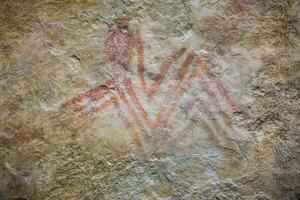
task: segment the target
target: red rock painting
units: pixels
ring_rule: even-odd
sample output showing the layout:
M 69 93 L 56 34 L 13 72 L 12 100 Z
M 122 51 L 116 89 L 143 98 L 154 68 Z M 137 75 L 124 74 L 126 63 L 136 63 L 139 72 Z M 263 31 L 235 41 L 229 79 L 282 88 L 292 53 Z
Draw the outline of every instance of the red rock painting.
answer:
M 127 20 L 122 18 L 118 23 L 116 29 L 109 31 L 105 44 L 105 51 L 113 70 L 113 75 L 112 79 L 106 81 L 104 84 L 78 95 L 64 103 L 63 106 L 70 108 L 77 114 L 79 120 L 85 120 L 89 115 L 98 114 L 105 110 L 106 108 L 111 107 L 116 111 L 123 124 L 130 131 L 132 140 L 135 144 L 139 152 L 144 152 L 144 144 L 142 138 L 143 133 L 150 135 L 166 124 L 172 124 L 172 116 L 180 103 L 185 93 L 189 91 L 192 86 L 192 82 L 196 81 L 200 89 L 208 94 L 214 108 L 221 117 L 226 121 L 226 115 L 218 101 L 214 90 L 208 85 L 199 81 L 204 77 L 215 83 L 217 90 L 231 109 L 237 109 L 235 102 L 230 95 L 230 93 L 222 83 L 218 77 L 211 73 L 201 57 L 194 52 L 190 52 L 184 47 L 175 52 L 167 58 L 160 67 L 160 73 L 158 77 L 152 84 L 148 84 L 145 79 L 144 51 L 140 33 L 133 33 Z M 167 90 L 163 92 L 164 98 L 159 104 L 155 103 L 155 98 L 161 88 L 163 82 L 171 68 L 175 66 L 182 57 L 183 60 L 174 77 L 174 81 Z M 198 120 L 209 138 L 218 145 L 219 141 L 213 128 L 209 125 L 204 117 L 198 117 Z M 136 83 L 131 80 L 128 74 L 129 67 L 132 67 L 132 61 L 135 53 L 137 53 L 138 69 L 139 81 Z M 199 97 L 188 102 L 192 106 L 196 101 L 201 103 L 197 105 L 210 112 L 211 108 Z M 154 117 L 150 117 L 146 109 L 149 104 L 156 109 L 157 113 Z M 143 104 L 137 92 L 140 88 L 145 97 L 148 105 Z M 91 103 L 100 102 L 96 108 L 88 109 L 85 102 L 90 101 Z M 128 113 L 128 117 L 121 112 L 121 108 L 125 108 Z M 214 122 L 214 127 L 222 128 L 217 122 Z M 191 129 L 191 126 L 187 125 L 183 130 Z M 227 123 L 229 127 L 232 125 Z

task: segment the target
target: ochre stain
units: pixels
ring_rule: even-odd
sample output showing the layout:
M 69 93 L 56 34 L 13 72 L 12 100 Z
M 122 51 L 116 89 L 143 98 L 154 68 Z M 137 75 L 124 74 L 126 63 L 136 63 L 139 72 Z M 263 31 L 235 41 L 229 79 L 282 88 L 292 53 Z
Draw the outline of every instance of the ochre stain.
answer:
M 41 140 L 43 140 L 43 136 L 44 134 L 42 130 L 40 129 L 35 129 L 31 131 L 21 131 L 17 133 L 16 134 L 14 137 L 9 140 L 9 146 L 14 149 L 18 149 L 22 147 L 27 144 L 36 139 Z

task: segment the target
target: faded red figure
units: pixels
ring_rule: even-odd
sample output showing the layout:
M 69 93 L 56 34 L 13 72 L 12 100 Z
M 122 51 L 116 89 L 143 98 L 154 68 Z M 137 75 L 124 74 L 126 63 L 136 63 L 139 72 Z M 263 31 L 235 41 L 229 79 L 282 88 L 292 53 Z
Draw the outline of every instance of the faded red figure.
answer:
M 172 125 L 172 119 L 179 112 L 175 112 L 179 105 L 185 93 L 189 91 L 195 81 L 199 86 L 209 97 L 215 111 L 221 116 L 223 121 L 230 127 L 231 125 L 226 114 L 222 109 L 217 99 L 217 95 L 213 92 L 205 82 L 201 82 L 201 77 L 205 77 L 209 80 L 214 82 L 220 94 L 232 109 L 236 107 L 227 90 L 216 76 L 208 71 L 208 67 L 196 53 L 192 52 L 188 53 L 186 48 L 182 48 L 170 55 L 160 67 L 159 72 L 160 72 L 151 84 L 145 81 L 145 73 L 143 44 L 139 33 L 135 33 L 131 30 L 127 19 L 123 18 L 118 20 L 117 27 L 109 32 L 105 44 L 105 50 L 113 71 L 113 78 L 105 82 L 104 84 L 80 94 L 64 103 L 63 106 L 70 108 L 79 115 L 79 120 L 84 120 L 91 115 L 100 113 L 110 106 L 113 106 L 125 127 L 129 130 L 133 141 L 140 152 L 144 152 L 144 145 L 143 136 L 163 132 L 161 128 L 167 125 L 171 125 L 167 128 L 176 127 Z M 216 136 L 215 131 L 203 116 L 198 116 L 197 119 L 210 139 L 214 140 L 218 145 L 219 141 Z M 169 87 L 161 87 L 169 72 L 173 66 L 178 64 L 179 58 L 186 54 L 186 56 L 183 60 L 180 66 L 176 71 L 175 76 L 170 83 L 166 84 Z M 207 110 L 211 109 L 203 100 L 198 98 L 191 99 L 186 107 L 186 113 L 196 104 Z M 134 65 L 133 61 L 135 54 L 137 58 L 137 66 L 138 80 L 134 80 L 130 74 Z M 101 104 L 93 108 L 87 105 L 87 100 L 94 104 Z M 192 126 L 188 124 L 182 129 L 186 132 Z M 213 122 L 215 127 L 220 127 L 217 122 Z M 181 138 L 180 133 L 174 138 Z M 74 138 L 78 134 L 75 129 Z M 149 111 L 148 108 L 151 108 L 151 115 Z M 159 95 L 160 98 L 155 98 Z

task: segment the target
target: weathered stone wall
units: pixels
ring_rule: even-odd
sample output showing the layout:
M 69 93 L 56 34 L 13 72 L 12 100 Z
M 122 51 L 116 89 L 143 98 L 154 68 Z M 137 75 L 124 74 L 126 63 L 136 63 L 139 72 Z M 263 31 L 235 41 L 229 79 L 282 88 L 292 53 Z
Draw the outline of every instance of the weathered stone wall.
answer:
M 299 182 L 299 87 L 300 83 L 299 42 L 299 2 L 295 0 L 143 0 L 1 0 L 0 8 L 0 199 L 75 199 L 171 199 L 257 199 L 300 199 Z

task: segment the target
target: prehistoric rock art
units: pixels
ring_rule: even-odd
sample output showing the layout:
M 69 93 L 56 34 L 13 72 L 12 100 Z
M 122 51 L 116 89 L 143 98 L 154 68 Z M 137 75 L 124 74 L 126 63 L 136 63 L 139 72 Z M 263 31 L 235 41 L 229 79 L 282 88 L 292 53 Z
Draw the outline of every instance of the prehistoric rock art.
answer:
M 238 109 L 229 92 L 217 77 L 209 71 L 208 67 L 200 56 L 193 52 L 188 53 L 176 73 L 174 78 L 175 82 L 163 93 L 164 97 L 160 104 L 155 104 L 154 101 L 155 96 L 160 90 L 161 85 L 170 68 L 174 67 L 180 58 L 184 56 L 188 49 L 183 47 L 168 57 L 165 62 L 161 65 L 159 75 L 151 85 L 145 82 L 145 72 L 143 42 L 139 33 L 133 33 L 127 19 L 120 19 L 117 24 L 117 28 L 109 32 L 106 41 L 105 46 L 106 54 L 111 63 L 114 75 L 112 79 L 106 81 L 106 83 L 74 97 L 63 104 L 64 107 L 70 107 L 76 114 L 79 121 L 83 120 L 92 114 L 97 114 L 111 106 L 114 107 L 125 127 L 127 127 L 139 152 L 143 152 L 143 142 L 141 138 L 141 133 L 153 134 L 153 131 L 166 124 L 171 123 L 171 118 L 181 101 L 184 94 L 192 87 L 193 81 L 197 81 L 197 86 L 207 93 L 213 105 L 213 109 L 221 116 L 223 121 L 229 118 L 218 102 L 216 95 L 206 83 L 202 83 L 201 80 L 204 76 L 215 83 L 218 91 L 231 109 Z M 132 62 L 135 52 L 137 52 L 139 80 L 137 83 L 131 81 L 128 75 L 128 69 Z M 216 142 L 219 146 L 219 141 L 213 128 L 206 123 L 207 119 L 200 117 L 198 119 L 209 138 Z M 147 103 L 156 108 L 158 112 L 155 117 L 151 118 L 144 106 L 141 102 L 137 93 L 143 93 Z M 205 102 L 199 97 L 190 100 L 189 105 L 191 107 L 197 102 L 201 102 L 200 106 L 211 113 L 211 108 L 207 106 Z M 92 103 L 101 102 L 99 106 L 91 109 L 86 105 L 86 100 Z M 217 121 L 213 121 L 213 127 L 222 128 Z M 125 116 L 121 111 L 122 107 L 126 109 L 129 117 Z M 233 131 L 232 124 L 227 123 L 228 127 Z M 190 128 L 189 124 L 183 130 Z
M 298 200 L 300 184 L 299 161 L 300 94 L 299 19 L 300 2 L 295 0 L 147 0 L 0 0 L 0 200 L 156 200 Z

